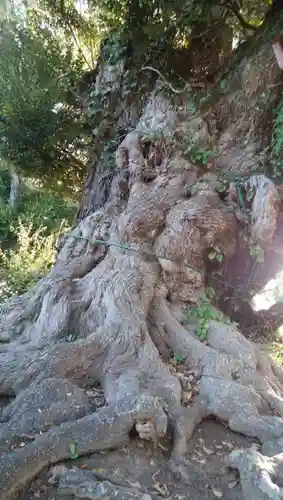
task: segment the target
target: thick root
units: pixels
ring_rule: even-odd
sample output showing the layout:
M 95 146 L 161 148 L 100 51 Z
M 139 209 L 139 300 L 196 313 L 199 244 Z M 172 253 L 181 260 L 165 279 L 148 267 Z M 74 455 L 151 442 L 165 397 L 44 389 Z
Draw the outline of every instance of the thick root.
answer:
M 0 428 L 0 449 L 9 449 L 17 446 L 26 439 L 30 439 L 37 434 L 48 430 L 55 425 L 59 425 L 65 421 L 73 421 L 84 416 L 91 411 L 88 399 L 84 391 L 65 379 L 48 378 L 42 381 L 36 381 L 30 384 L 29 388 L 19 393 L 13 402 L 3 409 L 1 419 L 4 423 Z
M 283 454 L 276 455 L 272 458 L 268 458 L 260 454 L 260 453 L 253 448 L 249 450 L 240 450 L 232 452 L 229 457 L 228 462 L 230 466 L 239 470 L 244 495 L 247 500 L 279 500 L 283 498 L 283 490 L 282 486 L 283 476 Z
M 74 468 L 66 471 L 59 479 L 58 493 L 64 495 L 72 495 L 76 498 L 83 498 L 92 500 L 95 498 L 106 498 L 110 500 L 130 500 L 135 499 L 139 500 L 151 498 L 158 500 L 159 496 L 151 493 L 150 497 L 140 489 L 135 488 L 125 481 L 120 480 L 116 478 L 110 477 L 101 478 L 101 475 L 95 472 L 79 470 L 79 469 Z
M 34 477 L 46 466 L 70 458 L 75 454 L 79 456 L 115 447 L 123 446 L 129 442 L 129 433 L 138 421 L 151 421 L 155 427 L 157 435 L 162 436 L 166 433 L 167 425 L 167 419 L 161 407 L 156 400 L 147 396 L 142 396 L 133 401 L 121 403 L 115 406 L 104 408 L 75 422 L 64 423 L 59 428 L 55 427 L 45 434 L 36 437 L 36 439 L 24 447 L 4 455 L 0 459 L 0 473 L 1 481 L 0 500 L 9 500 L 18 490 Z
M 269 407 L 273 408 L 280 412 L 282 408 L 282 400 L 281 383 L 274 374 L 274 364 L 263 356 L 257 347 L 244 338 L 235 328 L 212 321 L 209 322 L 207 345 L 202 344 L 196 337 L 193 332 L 188 332 L 173 316 L 165 302 L 161 300 L 156 310 L 159 322 L 165 324 L 167 344 L 176 352 L 184 357 L 190 365 L 197 369 L 200 375 L 199 392 L 198 400 L 207 415 L 212 415 L 227 423 L 231 429 L 249 436 L 256 437 L 263 443 L 268 443 L 272 442 L 277 445 L 279 438 L 283 438 L 283 418 L 267 414 Z

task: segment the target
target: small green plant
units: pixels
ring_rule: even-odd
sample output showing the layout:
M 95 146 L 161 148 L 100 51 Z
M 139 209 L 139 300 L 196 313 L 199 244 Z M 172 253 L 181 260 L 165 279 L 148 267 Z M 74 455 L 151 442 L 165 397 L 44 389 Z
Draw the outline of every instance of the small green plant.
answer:
M 17 234 L 17 243 L 15 248 L 9 250 L 2 254 L 1 259 L 0 278 L 2 283 L 0 301 L 5 300 L 15 294 L 20 294 L 25 292 L 28 288 L 32 286 L 46 273 L 53 262 L 53 251 L 54 235 L 52 234 L 47 237 L 43 236 L 44 228 L 33 231 L 32 225 L 24 226 L 20 220 L 18 224 L 14 229 Z
M 58 234 L 66 230 L 71 224 L 77 209 L 77 203 L 65 196 L 52 190 L 44 188 L 31 179 L 23 179 L 20 205 L 17 211 L 11 210 L 8 202 L 10 177 L 5 169 L 0 166 L 0 291 L 0 302 L 7 300 L 11 295 L 24 293 L 31 286 L 32 286 L 46 273 L 53 263 L 53 246 Z
M 73 333 L 67 334 L 67 333 L 57 342 L 60 343 L 71 343 L 77 340 L 77 335 Z
M 192 100 L 190 100 L 187 104 L 187 109 L 190 114 L 193 115 L 195 114 L 197 110 L 195 102 Z
M 226 90 L 228 85 L 228 84 L 227 80 L 223 78 L 223 79 L 220 80 L 220 87 L 222 90 Z
M 261 348 L 263 352 L 267 352 L 272 359 L 277 363 L 281 365 L 283 365 L 283 354 L 282 333 L 282 327 L 278 327 L 280 328 L 275 332 L 272 332 L 271 338 L 266 343 L 261 346 Z
M 216 190 L 219 195 L 224 194 L 229 192 L 229 184 L 230 184 L 228 179 L 223 176 L 218 178 L 217 183 Z
M 200 164 L 205 167 L 208 163 L 210 159 L 211 159 L 215 156 L 213 151 L 209 150 L 205 150 L 196 146 L 189 146 L 185 152 L 186 155 L 188 155 L 191 161 L 196 164 Z
M 265 261 L 265 253 L 263 249 L 258 244 L 254 244 L 250 243 L 249 246 L 249 254 L 251 257 L 255 257 L 259 264 L 260 263 L 264 263 Z
M 213 320 L 218 321 L 227 324 L 233 324 L 229 318 L 219 311 L 214 308 L 211 301 L 215 296 L 215 292 L 213 288 L 208 288 L 203 296 L 199 300 L 197 305 L 186 313 L 184 319 L 185 324 L 193 323 L 198 320 L 196 331 L 196 336 L 202 341 L 206 341 L 208 334 L 209 326 L 208 321 Z
M 70 445 L 71 459 L 74 460 L 78 458 L 79 456 L 77 452 L 77 446 L 75 442 L 71 443 Z
M 178 355 L 173 352 L 172 353 L 171 358 L 174 360 L 175 364 L 179 364 L 184 362 L 185 361 L 185 357 L 181 355 Z
M 215 261 L 215 260 L 220 263 L 222 263 L 224 258 L 224 256 L 222 252 L 221 251 L 218 246 L 215 246 L 211 248 L 208 254 L 208 259 L 211 261 Z

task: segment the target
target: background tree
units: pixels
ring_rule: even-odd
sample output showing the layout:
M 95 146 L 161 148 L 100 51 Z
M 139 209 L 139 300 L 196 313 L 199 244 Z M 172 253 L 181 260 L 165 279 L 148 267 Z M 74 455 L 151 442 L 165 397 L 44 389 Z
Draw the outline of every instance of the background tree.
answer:
M 64 178 L 67 183 L 73 178 L 78 182 L 83 177 L 88 135 L 76 101 L 76 96 L 71 93 L 74 83 L 81 72 L 83 63 L 62 40 L 60 36 L 54 36 L 52 26 L 45 23 L 43 18 L 39 24 L 39 13 L 31 12 L 27 18 L 24 14 L 20 17 L 2 19 L 1 36 L 1 71 L 0 94 L 1 123 L 0 127 L 1 145 L 1 157 L 16 164 L 25 175 L 46 179 L 59 180 Z

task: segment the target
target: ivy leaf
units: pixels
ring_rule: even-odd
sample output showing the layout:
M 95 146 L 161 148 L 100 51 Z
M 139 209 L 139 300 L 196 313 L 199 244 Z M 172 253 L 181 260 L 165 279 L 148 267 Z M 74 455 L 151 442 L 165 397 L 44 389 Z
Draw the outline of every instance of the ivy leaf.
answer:
M 191 101 L 190 101 L 187 106 L 188 112 L 192 114 L 195 114 L 196 112 L 196 108 L 195 104 Z
M 175 358 L 176 361 L 179 362 L 183 362 L 185 359 L 185 357 L 181 355 L 176 355 Z

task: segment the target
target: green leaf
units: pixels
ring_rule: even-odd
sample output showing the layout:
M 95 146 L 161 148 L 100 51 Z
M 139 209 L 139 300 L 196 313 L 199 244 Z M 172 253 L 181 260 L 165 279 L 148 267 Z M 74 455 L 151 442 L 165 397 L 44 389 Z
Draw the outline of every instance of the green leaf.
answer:
M 222 263 L 223 259 L 223 255 L 221 254 L 217 254 L 216 259 L 219 263 Z
M 196 106 L 194 102 L 190 101 L 187 106 L 188 112 L 192 114 L 195 114 L 196 112 Z
M 78 456 L 77 450 L 76 443 L 75 444 L 74 442 L 70 444 L 71 459 L 73 460 L 78 458 L 79 454 Z
M 176 355 L 175 358 L 176 361 L 179 362 L 184 362 L 185 358 L 184 356 L 180 355 Z
M 212 287 L 208 287 L 206 290 L 206 294 L 208 298 L 212 299 L 215 298 L 216 293 L 214 289 Z

